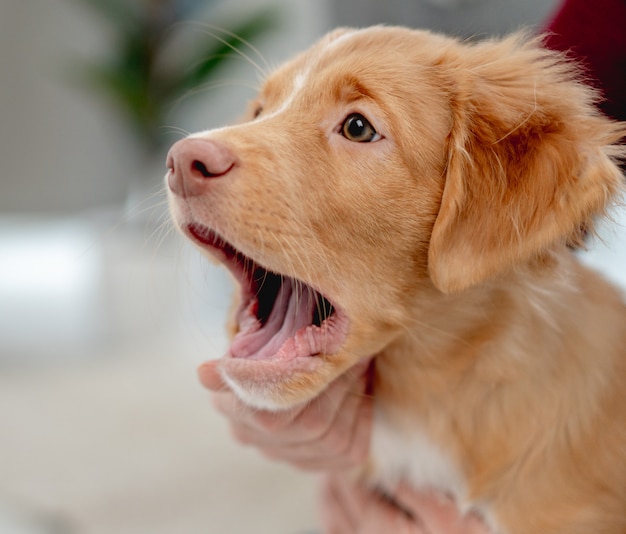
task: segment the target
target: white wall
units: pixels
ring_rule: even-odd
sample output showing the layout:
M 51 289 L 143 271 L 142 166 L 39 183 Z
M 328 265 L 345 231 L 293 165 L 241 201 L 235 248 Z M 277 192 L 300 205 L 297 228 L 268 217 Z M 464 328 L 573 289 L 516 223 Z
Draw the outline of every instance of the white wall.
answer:
M 331 3 L 333 15 L 336 22 L 343 25 L 361 26 L 379 23 L 398 24 L 431 29 L 461 36 L 500 34 L 518 29 L 522 26 L 531 26 L 540 25 L 562 0 L 384 0 L 338 0 Z
M 98 55 L 109 46 L 109 37 L 99 18 L 77 0 L 1 0 L 0 5 L 0 161 L 0 212 L 76 212 L 96 206 L 124 202 L 127 192 L 127 185 L 136 172 L 154 178 L 154 188 L 159 186 L 164 167 L 163 161 L 143 162 L 138 158 L 138 149 L 111 103 L 75 85 L 69 74 L 72 58 Z M 308 44 L 328 27 L 328 19 L 325 0 L 240 0 L 236 2 L 224 0 L 218 11 L 230 17 L 268 3 L 279 5 L 284 14 L 282 25 L 259 45 L 264 55 L 277 61 Z M 200 105 L 195 101 L 185 102 L 173 112 L 170 125 L 188 129 L 207 128 L 231 119 L 252 94 L 250 90 L 229 87 L 206 92 Z M 224 74 L 224 78 L 234 78 L 254 83 L 257 78 L 253 68 L 242 61 Z
M 96 203 L 105 203 L 122 199 L 127 166 L 130 162 L 129 154 L 119 148 L 124 146 L 123 136 L 109 110 L 102 102 L 73 87 L 65 69 L 69 69 L 71 56 L 93 53 L 106 41 L 95 20 L 89 17 L 89 13 L 64 0 L 4 0 L 0 5 L 0 53 L 2 57 L 2 79 L 0 102 L 0 115 L 2 122 L 0 189 L 0 211 L 40 210 L 45 211 L 76 209 Z

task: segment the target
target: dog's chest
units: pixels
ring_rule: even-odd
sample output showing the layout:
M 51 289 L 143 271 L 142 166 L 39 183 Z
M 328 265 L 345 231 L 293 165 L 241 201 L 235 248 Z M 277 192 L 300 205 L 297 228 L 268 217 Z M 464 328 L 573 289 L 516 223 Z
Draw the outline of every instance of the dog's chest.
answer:
M 438 493 L 446 494 L 455 500 L 461 514 L 472 512 L 479 515 L 494 534 L 504 534 L 490 507 L 486 503 L 470 502 L 468 498 L 467 481 L 453 459 L 438 446 L 417 423 L 408 428 L 396 428 L 378 409 L 375 413 L 371 447 L 371 451 L 376 477 L 373 482 L 392 492 L 400 480 L 419 490 L 434 490 Z
M 400 480 L 404 480 L 414 487 L 422 489 L 436 489 L 451 495 L 461 504 L 466 500 L 466 483 L 462 474 L 451 458 L 435 444 L 417 423 L 409 428 L 396 428 L 380 411 L 376 409 L 372 436 L 371 451 L 378 480 L 384 486 L 393 486 Z

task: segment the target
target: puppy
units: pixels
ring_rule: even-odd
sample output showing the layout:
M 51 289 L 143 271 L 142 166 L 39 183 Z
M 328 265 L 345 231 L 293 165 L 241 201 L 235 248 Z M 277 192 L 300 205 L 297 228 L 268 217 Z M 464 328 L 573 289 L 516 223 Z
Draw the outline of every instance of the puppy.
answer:
M 626 128 L 601 116 L 594 107 L 595 95 L 561 55 L 543 49 L 540 40 L 520 35 L 470 44 L 427 32 L 378 26 L 362 30 L 338 29 L 273 73 L 263 85 L 243 124 L 195 134 L 173 145 L 168 158 L 171 209 L 178 228 L 202 250 L 225 265 L 241 286 L 231 348 L 221 361 L 222 377 L 242 400 L 254 407 L 279 410 L 311 399 L 363 357 L 376 356 L 375 400 L 376 416 L 367 478 L 384 488 L 402 479 L 419 488 L 435 488 L 453 495 L 461 506 L 481 513 L 494 532 L 506 534 L 626 534 L 626 308 L 617 290 L 578 262 L 571 250 L 622 189 L 622 176 L 615 162 L 624 152 L 617 144 Z

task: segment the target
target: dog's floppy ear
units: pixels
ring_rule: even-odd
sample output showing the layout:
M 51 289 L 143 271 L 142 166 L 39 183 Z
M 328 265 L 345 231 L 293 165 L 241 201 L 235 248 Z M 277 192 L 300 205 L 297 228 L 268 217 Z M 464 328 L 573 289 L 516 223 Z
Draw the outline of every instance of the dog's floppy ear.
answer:
M 451 85 L 453 123 L 449 138 L 448 159 L 441 205 L 433 228 L 429 250 L 429 274 L 435 286 L 445 293 L 460 291 L 495 276 L 517 264 L 527 261 L 558 241 L 575 241 L 595 214 L 602 213 L 610 199 L 620 188 L 622 176 L 612 159 L 621 153 L 615 145 L 626 131 L 623 125 L 609 121 L 595 110 L 593 91 L 578 81 L 575 69 L 558 54 L 543 49 L 538 39 L 528 40 L 522 34 L 500 41 L 491 41 L 474 45 L 464 45 L 441 64 L 447 69 Z

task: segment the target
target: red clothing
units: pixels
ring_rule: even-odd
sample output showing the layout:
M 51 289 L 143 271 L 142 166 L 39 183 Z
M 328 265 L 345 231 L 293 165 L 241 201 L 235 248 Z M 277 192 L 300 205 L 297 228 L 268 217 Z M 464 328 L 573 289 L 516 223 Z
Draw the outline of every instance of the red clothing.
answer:
M 550 34 L 547 41 L 549 47 L 556 50 L 569 51 L 582 62 L 596 87 L 600 89 L 605 100 L 600 106 L 607 115 L 620 120 L 626 120 L 626 0 L 565 0 L 552 19 L 548 21 L 545 28 Z

